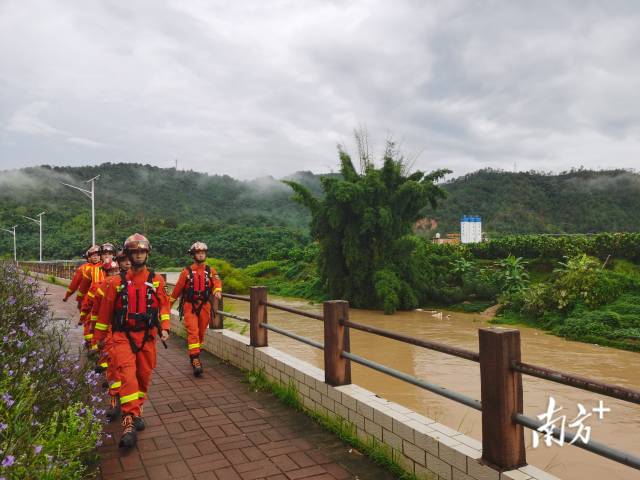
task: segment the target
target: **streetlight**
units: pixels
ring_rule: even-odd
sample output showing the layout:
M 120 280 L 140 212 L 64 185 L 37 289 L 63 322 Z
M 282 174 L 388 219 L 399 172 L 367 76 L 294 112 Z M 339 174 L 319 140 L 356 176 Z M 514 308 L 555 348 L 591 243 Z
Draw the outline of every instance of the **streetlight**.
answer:
M 92 245 L 96 244 L 95 243 L 95 190 L 95 181 L 101 176 L 98 175 L 86 181 L 85 183 L 91 183 L 91 190 L 88 190 L 75 186 L 63 182 L 59 182 L 64 185 L 75 189 L 80 191 L 84 194 L 91 199 L 92 207 Z
M 14 225 L 11 230 L 0 228 L 0 230 L 13 234 L 14 256 L 14 262 L 17 263 L 16 241 L 16 229 L 17 225 Z
M 42 255 L 43 237 L 43 233 L 42 229 L 43 225 L 42 214 L 43 216 L 46 212 L 44 211 L 38 214 L 37 213 L 38 220 L 35 219 L 27 216 L 21 215 L 22 217 L 30 220 L 34 222 L 39 225 L 40 240 L 39 255 L 39 261 L 42 262 Z

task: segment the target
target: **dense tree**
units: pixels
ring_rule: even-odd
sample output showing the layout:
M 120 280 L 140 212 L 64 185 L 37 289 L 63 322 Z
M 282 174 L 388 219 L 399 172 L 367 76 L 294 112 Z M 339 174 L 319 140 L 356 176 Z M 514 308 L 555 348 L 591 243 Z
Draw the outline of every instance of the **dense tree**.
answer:
M 419 296 L 406 263 L 416 245 L 411 236 L 411 227 L 418 218 L 421 210 L 428 204 L 434 209 L 446 193 L 434 183 L 450 171 L 440 170 L 427 174 L 420 171 L 408 173 L 406 161 L 399 154 L 393 142 L 388 142 L 380 168 L 374 165 L 365 149 L 360 149 L 360 173 L 354 166 L 351 158 L 343 149 L 339 148 L 340 166 L 340 177 L 322 177 L 323 198 L 317 198 L 304 186 L 294 181 L 285 181 L 295 192 L 294 198 L 308 208 L 312 216 L 311 234 L 319 243 L 319 269 L 331 297 L 348 299 L 355 307 L 381 307 L 388 313 L 417 306 Z M 362 147 L 362 138 L 356 137 Z

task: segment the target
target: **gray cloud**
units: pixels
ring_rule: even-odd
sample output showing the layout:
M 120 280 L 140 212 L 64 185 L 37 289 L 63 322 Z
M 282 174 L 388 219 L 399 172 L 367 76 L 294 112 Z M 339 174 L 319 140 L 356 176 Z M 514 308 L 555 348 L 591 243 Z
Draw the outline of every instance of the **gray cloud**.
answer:
M 181 167 L 244 178 L 286 175 L 298 170 L 326 171 L 337 167 L 336 143 L 350 144 L 353 129 L 365 124 L 375 150 L 381 152 L 385 138 L 392 133 L 411 157 L 420 152 L 414 167 L 424 169 L 449 167 L 459 175 L 482 167 L 559 170 L 581 165 L 593 168 L 635 168 L 640 140 L 640 64 L 636 59 L 640 44 L 640 5 L 633 1 L 591 2 L 450 1 L 446 2 L 322 1 L 318 0 L 266 2 L 147 0 L 128 4 L 114 1 L 3 0 L 0 7 L 0 170 L 41 164 L 78 165 L 120 161 L 149 163 L 169 167 L 177 156 Z

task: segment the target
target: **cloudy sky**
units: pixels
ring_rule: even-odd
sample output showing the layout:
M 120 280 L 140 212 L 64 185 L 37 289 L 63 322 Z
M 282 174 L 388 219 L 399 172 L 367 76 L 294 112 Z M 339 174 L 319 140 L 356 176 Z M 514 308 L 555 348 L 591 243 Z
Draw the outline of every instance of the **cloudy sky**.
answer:
M 449 168 L 459 175 L 484 167 L 559 171 L 576 166 L 636 168 L 640 143 L 640 2 L 630 1 L 380 1 L 278 0 L 271 1 L 153 0 L 119 1 L 67 0 L 0 0 L 0 170 L 35 165 L 80 165 L 107 162 L 142 162 L 170 168 L 178 157 L 179 167 L 246 178 L 268 175 L 283 176 L 298 170 L 329 171 L 337 167 L 336 145 L 341 142 L 353 148 L 353 128 L 366 127 L 375 151 L 380 151 L 387 136 L 393 136 L 420 169 Z

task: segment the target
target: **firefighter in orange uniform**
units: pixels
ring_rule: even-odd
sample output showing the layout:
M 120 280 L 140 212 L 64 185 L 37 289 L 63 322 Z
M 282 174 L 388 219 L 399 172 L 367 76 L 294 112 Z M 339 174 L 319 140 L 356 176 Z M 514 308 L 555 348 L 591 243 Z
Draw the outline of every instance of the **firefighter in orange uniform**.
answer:
M 86 278 L 92 279 L 95 271 L 101 272 L 100 265 L 100 245 L 94 245 L 87 250 L 87 257 L 89 261 L 83 265 L 81 271 L 82 275 L 78 286 L 76 298 L 78 306 L 78 310 L 80 310 L 85 297 L 90 287 L 90 279 L 88 284 Z M 88 349 L 91 338 L 88 333 L 86 326 L 85 327 L 83 333 L 84 335 L 85 345 Z M 78 325 L 86 325 L 86 313 L 80 311 L 80 315 Z
M 82 256 L 86 261 L 76 269 L 63 299 L 64 302 L 67 302 L 70 297 L 77 291 L 83 276 L 83 272 L 86 267 L 90 265 L 89 258 L 89 251 L 92 249 L 88 249 Z M 82 303 L 78 300 L 78 307 L 79 309 Z M 99 256 L 95 256 L 97 262 L 99 260 Z
M 200 351 L 210 319 L 212 305 L 210 301 L 214 297 L 220 301 L 222 294 L 222 283 L 216 271 L 205 264 L 208 248 L 204 242 L 196 242 L 191 247 L 188 253 L 194 257 L 194 263 L 183 270 L 170 296 L 171 304 L 180 298 L 180 304 L 187 336 L 188 353 L 195 377 L 200 376 L 203 372 L 203 367 L 199 357 Z
M 108 263 L 112 261 L 116 251 L 115 246 L 110 243 L 104 243 L 99 248 L 100 261 L 91 265 L 83 273 L 83 277 L 79 287 L 79 291 L 83 297 L 87 295 L 93 300 L 95 295 L 89 291 L 93 285 L 99 285 L 104 279 L 104 272 L 101 267 L 103 263 Z M 84 332 L 85 346 L 89 349 L 92 342 L 92 338 L 93 334 L 90 333 L 91 322 L 90 321 L 90 310 L 87 312 L 81 312 L 81 320 L 84 326 Z
M 106 367 L 106 376 L 110 399 L 110 406 L 106 413 L 107 419 L 111 422 L 120 416 L 120 412 L 119 391 L 121 384 L 120 378 L 118 374 L 116 359 L 112 350 L 113 342 L 111 329 L 107 329 L 98 363 L 101 372 Z M 95 327 L 98 317 L 101 303 L 109 284 L 115 277 L 108 273 L 104 281 L 96 291 L 91 313 L 91 332 L 94 336 L 92 340 L 92 350 L 97 350 L 98 346 L 95 333 Z M 119 272 L 127 272 L 132 265 L 123 250 L 119 250 L 116 256 L 116 260 Z
M 142 416 L 142 409 L 150 384 L 152 372 L 156 365 L 156 338 L 158 334 L 163 342 L 169 338 L 170 321 L 170 305 L 163 278 L 146 267 L 148 256 L 151 246 L 146 237 L 136 233 L 125 240 L 124 249 L 132 265 L 128 272 L 123 272 L 106 286 L 95 327 L 96 342 L 102 344 L 110 327 L 112 334 L 112 354 L 116 360 L 117 370 L 121 383 L 119 392 L 122 415 L 123 432 L 119 443 L 120 447 L 129 448 L 134 446 L 137 441 L 136 431 L 143 430 L 145 426 Z

